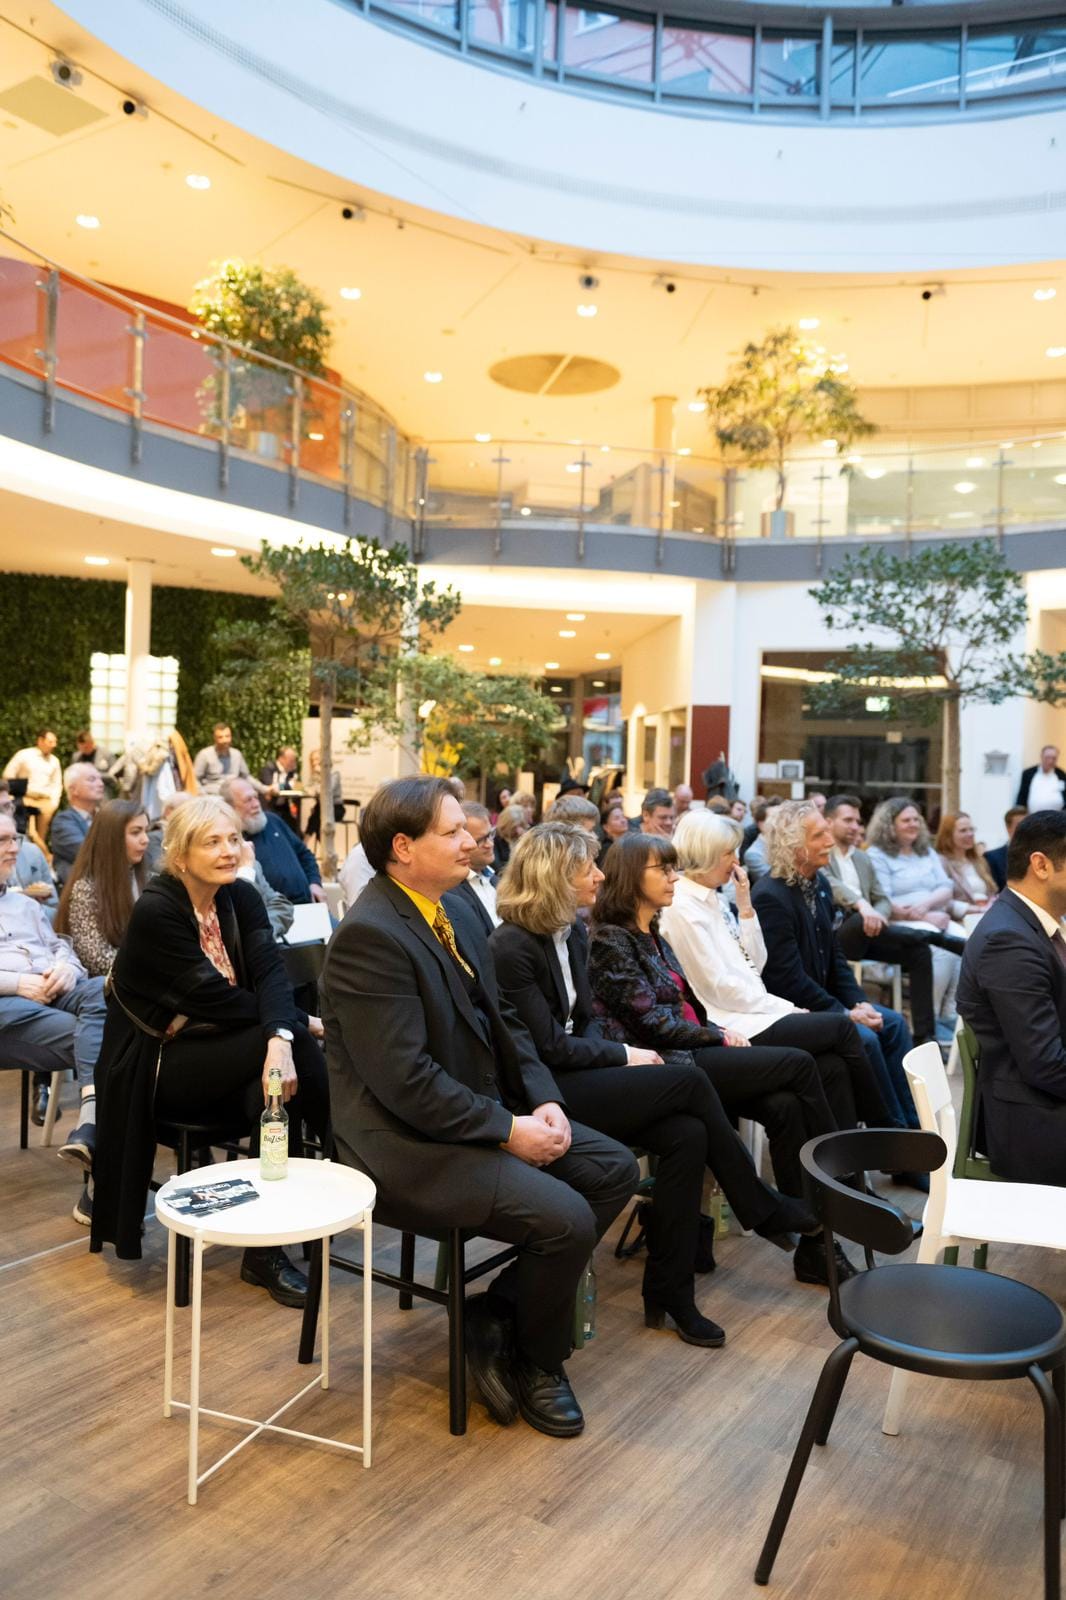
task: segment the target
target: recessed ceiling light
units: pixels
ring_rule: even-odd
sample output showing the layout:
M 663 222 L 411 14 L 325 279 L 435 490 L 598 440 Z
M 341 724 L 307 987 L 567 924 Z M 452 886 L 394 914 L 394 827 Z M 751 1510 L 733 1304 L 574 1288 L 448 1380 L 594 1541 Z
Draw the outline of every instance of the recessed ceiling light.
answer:
M 527 506 L 520 507 L 520 516 L 527 517 L 531 515 L 531 508 Z
M 551 671 L 558 670 L 560 664 L 556 661 L 548 661 L 544 663 L 545 669 Z
M 489 666 L 498 666 L 502 664 L 502 658 L 497 656 L 489 657 Z
M 611 658 L 611 654 L 607 652 L 597 652 L 594 658 L 600 661 L 609 661 Z
M 99 556 L 86 556 L 84 559 L 85 564 L 98 567 L 105 567 L 110 565 L 110 558 Z
M 211 554 L 220 558 L 231 558 L 236 556 L 237 552 L 235 548 L 218 546 L 220 547 L 211 547 Z
M 865 476 L 871 480 L 878 480 L 884 476 L 886 468 L 872 466 L 865 469 Z
M 610 445 L 601 445 L 600 449 L 602 453 L 610 453 L 611 449 Z
M 977 486 L 972 482 L 963 480 L 953 485 L 955 492 L 966 495 L 973 493 Z
M 678 449 L 677 453 L 679 456 L 686 457 L 692 454 L 690 447 L 683 447 Z
M 574 622 L 583 622 L 586 618 L 586 614 L 582 613 L 566 613 L 566 620 Z
M 592 680 L 592 687 L 601 689 L 606 687 L 606 684 L 604 680 Z
M 570 629 L 568 630 L 560 630 L 558 637 L 570 639 L 576 638 L 576 630 Z
M 1058 359 L 1066 356 L 1066 346 L 1054 345 L 1046 348 L 1046 357 L 1052 359 Z
M 459 651 L 463 653 L 472 653 L 476 647 L 471 644 L 460 644 L 458 647 Z
M 864 458 L 859 454 L 852 453 L 845 457 L 845 465 L 857 465 L 861 463 Z
M 973 456 L 966 459 L 965 465 L 970 468 L 979 468 L 984 467 L 986 463 L 984 458 L 980 456 Z
M 428 370 L 424 372 L 424 381 L 431 384 L 436 384 L 442 381 L 443 375 L 441 371 Z
M 1066 485 L 1066 473 L 1060 473 L 1055 476 L 1053 481 L 1057 484 L 1062 485 Z
M 837 440 L 833 438 L 828 438 L 821 441 L 822 447 L 824 449 L 836 451 L 837 447 Z
M 551 693 L 562 693 L 562 689 L 560 685 L 551 685 Z
M 579 316 L 585 318 L 594 318 L 597 314 L 598 308 L 595 304 L 589 303 L 577 305 L 576 309 Z
M 1013 448 L 1014 444 L 1014 441 L 1003 441 L 1000 448 L 1003 450 L 1007 450 Z
M 324 433 L 320 432 L 308 432 L 308 438 L 310 441 L 319 442 L 323 441 L 325 437 Z
M 816 317 L 806 317 L 799 319 L 798 326 L 802 331 L 815 331 L 820 325 L 820 319 Z
M 581 472 L 582 468 L 582 464 L 579 462 L 574 462 L 572 463 L 567 463 L 565 469 L 568 473 L 575 474 Z
M 680 499 L 672 499 L 670 502 L 671 509 L 676 509 L 680 507 L 682 503 Z
M 192 173 L 187 175 L 185 181 L 188 187 L 194 190 L 203 191 L 211 188 L 211 180 L 209 176 L 201 174 Z
M 346 286 L 339 289 L 340 297 L 349 301 L 356 301 L 362 298 L 362 292 L 360 288 L 353 286 Z
M 100 220 L 97 216 L 90 214 L 78 214 L 75 219 L 77 224 L 81 227 L 88 230 L 97 230 L 101 225 Z
M 689 412 L 696 414 L 704 413 L 707 409 L 707 402 L 702 400 L 689 401 L 687 408 Z
M 1033 292 L 1033 299 L 1038 302 L 1044 302 L 1052 300 L 1057 296 L 1057 290 L 1053 287 L 1048 287 L 1039 289 Z
M 476 442 L 483 443 L 491 442 L 492 438 L 491 433 L 485 432 L 478 432 L 474 437 Z
M 1042 448 L 1042 441 L 1036 440 L 1037 441 L 1032 441 L 1031 446 L 1032 449 Z

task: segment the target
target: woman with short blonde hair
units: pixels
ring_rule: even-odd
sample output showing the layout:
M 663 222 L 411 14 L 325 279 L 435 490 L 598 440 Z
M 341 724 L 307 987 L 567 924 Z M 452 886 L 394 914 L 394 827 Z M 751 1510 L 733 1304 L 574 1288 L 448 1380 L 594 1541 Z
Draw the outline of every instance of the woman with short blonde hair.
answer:
M 494 861 L 494 867 L 497 873 L 502 873 L 508 862 L 513 847 L 518 840 L 531 827 L 531 819 L 525 807 L 513 799 L 512 802 L 499 813 L 496 824 L 496 845 Z
M 571 823 L 552 820 L 532 830 L 519 839 L 497 887 L 497 911 L 502 921 L 514 923 L 537 935 L 547 935 L 571 926 L 576 914 L 577 902 L 573 879 L 588 862 L 594 862 L 599 854 L 599 842 L 593 835 Z

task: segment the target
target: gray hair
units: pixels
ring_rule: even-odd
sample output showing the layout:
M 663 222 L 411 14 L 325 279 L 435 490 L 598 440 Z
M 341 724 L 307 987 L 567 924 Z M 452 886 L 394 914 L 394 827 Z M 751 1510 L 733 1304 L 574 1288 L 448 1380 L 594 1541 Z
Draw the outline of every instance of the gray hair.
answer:
M 767 843 L 767 854 L 771 876 L 792 884 L 800 882 L 802 875 L 798 869 L 798 859 L 806 844 L 806 824 L 811 817 L 821 818 L 821 813 L 812 800 L 785 801 L 769 813 L 764 834 Z
M 545 821 L 579 824 L 580 819 L 593 820 L 599 825 L 600 815 L 598 807 L 581 794 L 569 792 L 555 799 L 547 814 Z
M 706 809 L 684 813 L 674 831 L 673 842 L 678 855 L 678 866 L 687 875 L 705 872 L 717 866 L 723 856 L 736 852 L 743 838 L 744 829 L 730 817 Z
M 234 806 L 233 794 L 236 785 L 241 784 L 246 785 L 254 790 L 255 786 L 249 779 L 237 774 L 225 777 L 220 783 L 218 793 L 225 803 L 231 807 Z
M 896 821 L 905 809 L 912 808 L 918 812 L 921 827 L 913 846 L 914 853 L 923 856 L 929 854 L 933 847 L 931 837 L 919 805 L 910 797 L 898 796 L 881 801 L 876 807 L 869 822 L 866 835 L 867 846 L 874 846 L 884 851 L 886 855 L 895 857 L 901 852 L 895 829 Z
M 472 800 L 468 801 L 463 800 L 460 805 L 466 819 L 477 819 L 491 824 L 491 818 L 488 808 L 480 802 Z
M 70 764 L 63 772 L 62 778 L 64 790 L 70 795 L 72 784 L 76 785 L 87 775 L 101 776 L 91 762 L 76 761 Z

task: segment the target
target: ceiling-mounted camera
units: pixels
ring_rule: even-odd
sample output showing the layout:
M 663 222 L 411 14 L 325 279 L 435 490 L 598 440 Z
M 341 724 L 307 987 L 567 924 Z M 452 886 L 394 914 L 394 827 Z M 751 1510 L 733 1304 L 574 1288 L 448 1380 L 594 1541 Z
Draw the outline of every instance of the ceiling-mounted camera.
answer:
M 364 221 L 366 217 L 365 209 L 361 206 L 357 205 L 344 205 L 341 210 L 341 215 L 343 220 L 353 220 Z
M 588 272 L 584 272 L 579 275 L 579 287 L 583 290 L 590 291 L 599 288 L 599 279 L 593 274 Z
M 661 274 L 655 277 L 652 281 L 652 288 L 661 289 L 666 293 L 671 295 L 677 292 L 677 283 Z
M 121 112 L 128 117 L 138 116 L 142 118 L 147 118 L 148 114 L 147 108 L 143 102 L 131 96 L 125 96 L 121 102 Z
M 942 283 L 928 285 L 924 285 L 921 291 L 921 298 L 924 302 L 928 302 L 935 298 L 946 296 L 946 286 Z
M 50 65 L 51 74 L 55 83 L 61 87 L 72 89 L 79 87 L 83 80 L 82 75 L 72 63 L 64 58 L 55 58 Z

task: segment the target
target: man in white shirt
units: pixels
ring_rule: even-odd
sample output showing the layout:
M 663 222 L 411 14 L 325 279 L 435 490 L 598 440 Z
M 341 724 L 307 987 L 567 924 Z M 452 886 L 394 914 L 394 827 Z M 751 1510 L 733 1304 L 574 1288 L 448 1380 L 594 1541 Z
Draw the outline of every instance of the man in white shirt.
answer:
M 1039 765 L 1023 770 L 1016 801 L 1018 806 L 1026 806 L 1031 813 L 1047 810 L 1060 810 L 1066 803 L 1066 772 L 1058 767 L 1059 750 L 1056 746 L 1046 745 L 1041 752 Z
M 495 832 L 487 808 L 476 802 L 462 802 L 462 809 L 466 822 L 466 830 L 475 843 L 469 857 L 470 868 L 466 881 L 451 893 L 464 899 L 475 910 L 487 938 L 500 922 L 496 907 L 496 875 L 492 869 L 495 839 Z
M 39 815 L 31 821 L 31 827 L 42 844 L 47 837 L 52 817 L 59 805 L 62 794 L 62 774 L 59 762 L 54 753 L 57 742 L 56 734 L 51 729 L 43 728 L 37 732 L 35 745 L 18 750 L 3 769 L 4 779 L 26 779 L 25 805 L 36 809 Z

